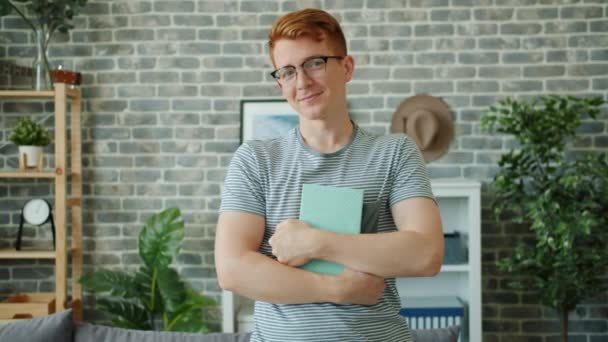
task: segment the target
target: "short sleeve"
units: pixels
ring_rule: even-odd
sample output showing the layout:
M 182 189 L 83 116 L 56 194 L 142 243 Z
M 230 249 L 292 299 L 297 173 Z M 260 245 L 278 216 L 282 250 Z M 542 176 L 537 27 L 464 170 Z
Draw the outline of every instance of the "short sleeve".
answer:
M 393 182 L 390 193 L 390 204 L 391 206 L 403 200 L 416 197 L 427 197 L 435 200 L 433 195 L 427 170 L 421 153 L 418 147 L 413 140 L 404 135 L 399 138 L 395 155 L 397 159 L 394 161 Z
M 261 177 L 259 164 L 253 149 L 247 142 L 238 148 L 231 161 L 224 184 L 224 189 L 220 208 L 220 212 L 233 211 L 242 211 L 260 215 L 265 217 L 265 200 L 262 177 Z

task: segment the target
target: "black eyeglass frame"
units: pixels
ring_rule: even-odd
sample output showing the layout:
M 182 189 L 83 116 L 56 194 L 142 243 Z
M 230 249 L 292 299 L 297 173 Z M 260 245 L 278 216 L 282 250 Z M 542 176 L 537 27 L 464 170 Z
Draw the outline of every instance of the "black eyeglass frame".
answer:
M 323 60 L 326 68 L 326 66 L 329 59 L 334 59 L 341 60 L 345 58 L 344 56 L 312 56 L 308 58 L 301 64 L 300 63 L 300 67 L 303 68 L 304 64 L 305 64 L 310 61 L 310 60 L 319 58 Z M 271 76 L 278 82 L 279 82 L 279 77 L 278 79 L 277 73 L 281 70 L 285 68 L 292 68 L 296 69 L 296 77 L 297 75 L 297 69 L 296 67 L 292 65 L 288 65 L 275 70 L 270 73 Z

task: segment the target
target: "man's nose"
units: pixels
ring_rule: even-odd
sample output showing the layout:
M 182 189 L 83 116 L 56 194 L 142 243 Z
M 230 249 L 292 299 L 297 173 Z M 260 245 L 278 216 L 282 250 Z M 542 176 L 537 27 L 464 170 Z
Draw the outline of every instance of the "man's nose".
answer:
M 297 71 L 296 76 L 296 85 L 298 89 L 305 88 L 313 82 L 312 78 L 307 74 L 305 70 L 301 68 Z

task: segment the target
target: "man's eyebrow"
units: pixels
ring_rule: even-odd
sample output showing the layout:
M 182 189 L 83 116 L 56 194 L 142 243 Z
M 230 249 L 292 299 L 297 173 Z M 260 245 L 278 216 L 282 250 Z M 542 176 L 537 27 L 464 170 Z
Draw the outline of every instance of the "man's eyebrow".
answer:
M 290 67 L 294 68 L 296 67 L 290 64 L 282 66 L 277 69 L 278 70 L 285 68 L 289 68 Z
M 307 57 L 299 64 L 302 64 L 310 60 L 311 59 L 318 58 L 324 55 L 316 54 L 316 55 L 312 55 L 308 57 Z M 293 64 L 289 64 L 278 68 L 277 70 L 287 67 L 291 67 L 295 68 L 297 66 L 291 65 Z

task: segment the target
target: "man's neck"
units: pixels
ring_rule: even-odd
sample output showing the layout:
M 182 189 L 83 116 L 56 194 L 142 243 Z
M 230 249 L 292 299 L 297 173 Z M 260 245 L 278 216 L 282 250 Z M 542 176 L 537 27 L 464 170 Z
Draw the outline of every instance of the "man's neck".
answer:
M 306 120 L 300 119 L 300 133 L 305 143 L 312 149 L 322 153 L 332 153 L 337 151 L 348 144 L 355 128 L 347 115 L 342 117 L 331 120 Z

